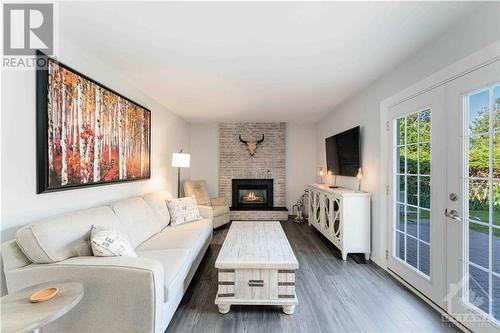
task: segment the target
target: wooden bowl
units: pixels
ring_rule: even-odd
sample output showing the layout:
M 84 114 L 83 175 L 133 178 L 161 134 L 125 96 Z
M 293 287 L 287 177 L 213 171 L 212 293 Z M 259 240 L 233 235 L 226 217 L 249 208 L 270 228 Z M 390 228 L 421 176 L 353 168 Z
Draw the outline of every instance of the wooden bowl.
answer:
M 45 288 L 37 291 L 30 296 L 30 301 L 33 303 L 37 303 L 46 301 L 51 299 L 56 296 L 59 291 L 59 288 L 55 287 L 50 287 L 52 288 Z

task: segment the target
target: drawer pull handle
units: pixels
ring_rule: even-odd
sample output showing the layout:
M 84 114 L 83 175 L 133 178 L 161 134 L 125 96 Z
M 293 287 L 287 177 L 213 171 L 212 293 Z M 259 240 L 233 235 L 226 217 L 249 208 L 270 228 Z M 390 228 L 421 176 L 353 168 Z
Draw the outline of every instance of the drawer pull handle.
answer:
M 262 280 L 249 280 L 248 285 L 251 287 L 263 287 L 264 285 L 264 281 Z

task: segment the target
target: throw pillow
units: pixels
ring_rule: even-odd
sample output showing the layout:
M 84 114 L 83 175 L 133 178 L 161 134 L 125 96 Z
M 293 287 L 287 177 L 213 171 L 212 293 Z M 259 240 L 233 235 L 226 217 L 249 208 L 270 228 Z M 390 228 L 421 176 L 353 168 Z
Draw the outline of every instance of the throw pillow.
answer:
M 197 202 L 194 196 L 176 199 L 168 199 L 166 200 L 169 210 L 171 217 L 171 224 L 176 225 L 197 220 L 202 218 L 199 212 Z
M 118 231 L 109 229 L 105 227 L 98 225 L 93 225 L 91 231 L 91 246 L 94 256 L 101 257 L 112 257 L 117 256 L 134 257 L 138 257 L 127 239 Z

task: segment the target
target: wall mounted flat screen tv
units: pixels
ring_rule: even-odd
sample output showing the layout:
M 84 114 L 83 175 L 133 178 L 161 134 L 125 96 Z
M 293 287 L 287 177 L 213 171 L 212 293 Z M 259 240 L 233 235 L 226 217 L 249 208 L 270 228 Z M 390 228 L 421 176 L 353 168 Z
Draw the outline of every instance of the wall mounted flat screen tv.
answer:
M 360 131 L 360 127 L 358 126 L 325 139 L 326 151 L 327 170 L 332 172 L 336 175 L 348 176 L 353 177 L 357 175 L 358 170 L 361 166 L 360 159 L 360 146 L 359 141 Z

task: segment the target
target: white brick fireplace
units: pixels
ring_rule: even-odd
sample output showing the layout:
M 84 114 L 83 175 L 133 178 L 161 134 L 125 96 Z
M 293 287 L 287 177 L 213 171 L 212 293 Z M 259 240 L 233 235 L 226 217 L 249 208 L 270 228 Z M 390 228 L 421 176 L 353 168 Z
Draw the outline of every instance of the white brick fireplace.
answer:
M 219 194 L 226 197 L 232 208 L 231 213 L 231 220 L 286 220 L 288 213 L 285 207 L 286 203 L 285 134 L 285 123 L 219 123 Z M 273 208 L 253 207 L 237 208 L 237 204 L 233 203 L 232 186 L 233 179 L 273 179 Z M 264 135 L 265 140 L 258 145 L 252 157 L 249 152 L 246 145 L 240 141 L 240 135 L 244 141 L 257 141 Z

